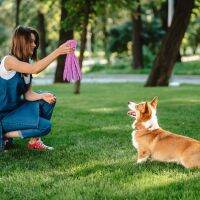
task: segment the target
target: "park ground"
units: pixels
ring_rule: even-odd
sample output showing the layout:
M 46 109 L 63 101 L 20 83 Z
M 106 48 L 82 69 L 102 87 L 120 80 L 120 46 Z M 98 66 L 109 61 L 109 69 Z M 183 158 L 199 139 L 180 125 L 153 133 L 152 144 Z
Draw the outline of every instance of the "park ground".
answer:
M 179 165 L 155 162 L 149 162 L 139 165 L 136 164 L 136 151 L 131 144 L 131 126 L 132 120 L 127 115 L 127 101 L 132 100 L 139 101 L 150 100 L 155 96 L 159 96 L 158 115 L 159 123 L 162 128 L 198 139 L 200 139 L 200 127 L 199 122 L 200 110 L 199 85 L 182 85 L 179 87 L 167 87 L 145 88 L 140 84 L 126 83 L 94 84 L 82 84 L 81 95 L 73 95 L 73 85 L 69 84 L 57 84 L 46 86 L 35 86 L 34 90 L 49 90 L 55 93 L 58 100 L 52 120 L 53 124 L 52 133 L 44 139 L 46 143 L 55 147 L 55 150 L 51 152 L 44 152 L 30 151 L 26 149 L 26 142 L 23 140 L 15 140 L 15 148 L 5 153 L 2 153 L 0 159 L 0 191 L 1 199 L 72 199 L 76 200 L 81 199 L 91 200 L 94 199 L 160 199 L 175 199 L 190 200 L 200 199 L 200 171 L 196 169 L 188 170 Z
M 116 59 L 112 64 L 108 64 L 106 60 L 101 58 L 102 59 L 92 58 L 87 58 L 83 63 L 83 76 L 82 83 L 121 83 L 128 82 L 141 83 L 145 84 L 146 81 L 151 70 L 151 68 L 146 66 L 142 69 L 133 70 L 130 65 L 131 60 L 126 57 L 122 59 Z M 170 80 L 170 85 L 176 86 L 180 84 L 200 84 L 200 56 L 189 56 L 187 57 L 183 57 L 182 62 L 177 62 L 172 73 L 172 76 Z M 47 69 L 38 75 L 34 76 L 33 83 L 35 85 L 42 85 L 53 84 L 54 80 L 55 72 L 57 64 L 56 62 L 53 62 Z

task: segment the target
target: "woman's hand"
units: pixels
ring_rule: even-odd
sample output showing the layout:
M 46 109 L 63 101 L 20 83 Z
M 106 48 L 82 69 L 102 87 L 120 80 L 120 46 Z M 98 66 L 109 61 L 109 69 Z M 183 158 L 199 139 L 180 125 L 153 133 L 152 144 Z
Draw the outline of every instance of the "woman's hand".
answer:
M 53 94 L 49 93 L 43 93 L 42 95 L 42 99 L 47 102 L 47 103 L 52 104 L 56 102 L 56 98 Z
M 72 53 L 74 50 L 74 48 L 71 48 L 68 44 L 64 43 L 65 44 L 60 45 L 56 50 L 59 55 L 68 54 Z

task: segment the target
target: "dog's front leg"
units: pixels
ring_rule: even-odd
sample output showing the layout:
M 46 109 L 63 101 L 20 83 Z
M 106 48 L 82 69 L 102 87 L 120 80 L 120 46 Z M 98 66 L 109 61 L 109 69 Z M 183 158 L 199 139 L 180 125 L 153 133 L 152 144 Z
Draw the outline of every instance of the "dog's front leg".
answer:
M 140 163 L 146 162 L 147 160 L 150 156 L 150 151 L 148 149 L 144 149 L 140 148 L 138 150 L 138 156 L 137 161 L 138 165 Z

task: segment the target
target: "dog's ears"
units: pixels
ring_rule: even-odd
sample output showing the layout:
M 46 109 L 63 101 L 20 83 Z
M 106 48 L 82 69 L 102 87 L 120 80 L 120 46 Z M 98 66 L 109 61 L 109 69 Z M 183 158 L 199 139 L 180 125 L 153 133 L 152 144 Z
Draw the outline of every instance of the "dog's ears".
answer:
M 145 113 L 149 113 L 149 107 L 148 102 L 145 102 Z
M 157 108 L 158 101 L 158 97 L 154 97 L 152 101 L 150 102 L 151 106 L 155 109 Z
M 141 113 L 146 113 L 148 109 L 148 103 L 146 102 L 144 103 L 139 105 L 138 109 L 139 109 Z

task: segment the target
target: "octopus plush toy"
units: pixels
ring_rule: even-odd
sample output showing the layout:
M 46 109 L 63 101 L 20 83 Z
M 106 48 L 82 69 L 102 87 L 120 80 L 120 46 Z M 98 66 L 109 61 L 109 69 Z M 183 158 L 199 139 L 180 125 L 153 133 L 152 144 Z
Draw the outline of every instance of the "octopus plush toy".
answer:
M 66 57 L 64 69 L 63 76 L 63 80 L 69 82 L 75 82 L 79 80 L 81 80 L 82 76 L 82 74 L 80 68 L 78 59 L 75 54 L 74 52 L 71 53 L 66 56 Z M 65 43 L 67 44 L 72 48 L 75 50 L 77 45 L 77 41 L 75 40 L 69 40 Z

